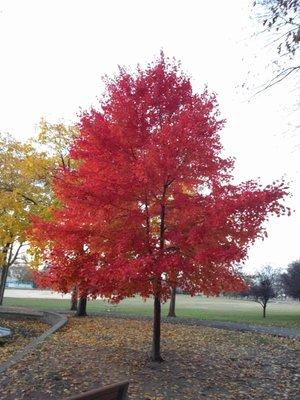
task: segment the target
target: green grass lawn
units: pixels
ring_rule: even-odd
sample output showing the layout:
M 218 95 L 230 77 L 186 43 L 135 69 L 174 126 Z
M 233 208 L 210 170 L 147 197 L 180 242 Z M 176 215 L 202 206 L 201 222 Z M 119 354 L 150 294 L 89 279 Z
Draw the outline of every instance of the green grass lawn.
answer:
M 268 304 L 267 311 L 267 317 L 263 320 L 261 306 L 257 303 L 250 301 L 233 300 L 221 297 L 217 298 L 208 298 L 200 296 L 191 297 L 183 295 L 177 295 L 176 310 L 177 316 L 181 318 L 196 318 L 206 320 L 213 320 L 238 322 L 289 327 L 300 327 L 300 302 L 274 302 Z M 138 297 L 125 300 L 117 305 L 111 305 L 102 300 L 88 301 L 88 312 L 106 312 L 109 314 L 115 314 L 119 313 L 126 314 L 147 316 L 152 315 L 152 301 L 149 300 L 145 302 Z M 4 306 L 23 306 L 41 310 L 64 311 L 69 310 L 70 302 L 64 299 L 43 299 L 21 298 L 4 298 Z M 162 310 L 163 315 L 167 315 L 168 307 L 168 303 L 163 305 Z

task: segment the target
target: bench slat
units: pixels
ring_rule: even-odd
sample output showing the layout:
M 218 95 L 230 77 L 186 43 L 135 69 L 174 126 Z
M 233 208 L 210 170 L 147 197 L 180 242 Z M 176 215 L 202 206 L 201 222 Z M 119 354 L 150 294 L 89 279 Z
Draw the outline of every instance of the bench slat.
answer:
M 73 396 L 68 398 L 67 400 L 125 400 L 126 398 L 129 382 L 121 382 L 120 383 L 102 387 L 102 388 L 92 390 Z

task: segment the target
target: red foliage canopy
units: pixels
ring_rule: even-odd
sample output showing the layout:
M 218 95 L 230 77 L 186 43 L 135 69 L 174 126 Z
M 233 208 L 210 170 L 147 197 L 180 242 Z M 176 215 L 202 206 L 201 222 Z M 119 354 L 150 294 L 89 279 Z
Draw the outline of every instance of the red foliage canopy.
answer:
M 67 291 L 77 283 L 82 291 L 92 296 L 103 295 L 114 301 L 136 294 L 147 297 L 153 294 L 163 300 L 169 296 L 171 287 L 177 286 L 192 294 L 199 292 L 211 295 L 243 288 L 243 283 L 234 266 L 245 259 L 250 244 L 266 234 L 263 224 L 269 214 L 281 215 L 287 211 L 280 201 L 288 193 L 283 183 L 278 182 L 263 188 L 258 182 L 251 181 L 236 185 L 232 183 L 233 159 L 223 158 L 219 133 L 224 123 L 220 120 L 215 95 L 206 91 L 200 95 L 193 92 L 190 80 L 180 69 L 179 64 L 162 56 L 143 70 L 139 66 L 134 74 L 120 68 L 119 74 L 111 80 L 106 79 L 106 91 L 100 105 L 100 111 L 93 109 L 82 116 L 80 124 L 80 134 L 71 151 L 71 157 L 78 161 L 76 170 L 61 170 L 55 181 L 55 191 L 62 204 L 62 209 L 54 214 L 52 221 L 35 221 L 33 231 L 40 241 L 51 243 L 45 252 L 49 266 L 47 278 L 60 290 Z

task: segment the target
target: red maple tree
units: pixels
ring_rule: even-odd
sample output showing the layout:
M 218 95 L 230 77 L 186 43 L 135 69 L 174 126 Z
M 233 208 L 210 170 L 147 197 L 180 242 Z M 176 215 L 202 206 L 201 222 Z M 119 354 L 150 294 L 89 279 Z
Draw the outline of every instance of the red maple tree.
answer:
M 32 217 L 32 225 L 28 233 L 31 237 L 31 244 L 43 251 L 41 254 L 45 267 L 42 272 L 34 271 L 34 278 L 38 287 L 45 288 L 50 288 L 58 292 L 65 293 L 71 293 L 77 296 L 79 293 L 79 304 L 76 308 L 78 316 L 86 315 L 86 302 L 88 297 L 95 297 L 98 293 L 98 288 L 94 287 L 96 281 L 98 255 L 90 252 L 85 244 L 89 231 L 85 225 L 73 211 L 65 207 L 60 210 L 53 211 L 51 219 L 43 220 L 36 217 Z
M 39 222 L 41 231 L 47 232 L 46 226 L 52 225 L 56 250 L 47 254 L 50 261 L 61 260 L 53 263 L 73 286 L 73 270 L 64 259 L 68 249 L 85 247 L 89 263 L 80 265 L 79 287 L 91 296 L 101 295 L 115 302 L 137 294 L 145 298 L 154 296 L 154 313 L 152 359 L 160 362 L 160 335 L 161 303 L 169 298 L 171 288 L 179 287 L 192 295 L 198 293 L 214 295 L 224 291 L 241 290 L 244 284 L 234 266 L 246 258 L 249 246 L 258 238 L 265 235 L 264 223 L 269 214 L 284 214 L 287 209 L 279 202 L 287 193 L 287 188 L 279 182 L 263 187 L 254 180 L 237 185 L 232 183 L 233 160 L 223 157 L 219 133 L 224 124 L 220 118 L 215 96 L 206 90 L 200 94 L 193 92 L 190 79 L 182 72 L 179 63 L 162 55 L 143 70 L 140 66 L 133 74 L 122 68 L 113 79 L 106 79 L 106 90 L 98 110 L 93 109 L 83 114 L 80 123 L 80 133 L 71 150 L 71 157 L 76 161 L 77 169 L 60 171 L 59 178 L 55 182 L 55 191 L 62 204 L 62 211 L 58 212 L 52 222 Z M 63 279 L 58 272 L 57 279 Z M 62 223 L 68 233 L 61 228 Z

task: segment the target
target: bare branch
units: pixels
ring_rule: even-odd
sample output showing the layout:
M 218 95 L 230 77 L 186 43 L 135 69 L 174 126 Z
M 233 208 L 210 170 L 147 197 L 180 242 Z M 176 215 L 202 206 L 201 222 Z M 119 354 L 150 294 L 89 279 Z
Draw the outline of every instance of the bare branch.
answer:
M 293 73 L 299 70 L 300 70 L 300 64 L 299 66 L 286 68 L 269 81 L 270 82 L 261 89 L 254 94 L 253 97 L 262 92 L 270 88 L 276 84 L 279 83 Z
M 20 243 L 14 255 L 11 260 L 6 264 L 9 266 L 11 266 L 16 260 L 19 254 L 20 250 L 24 245 L 24 243 Z M 12 255 L 12 250 L 13 246 L 11 243 L 11 247 L 10 252 Z

